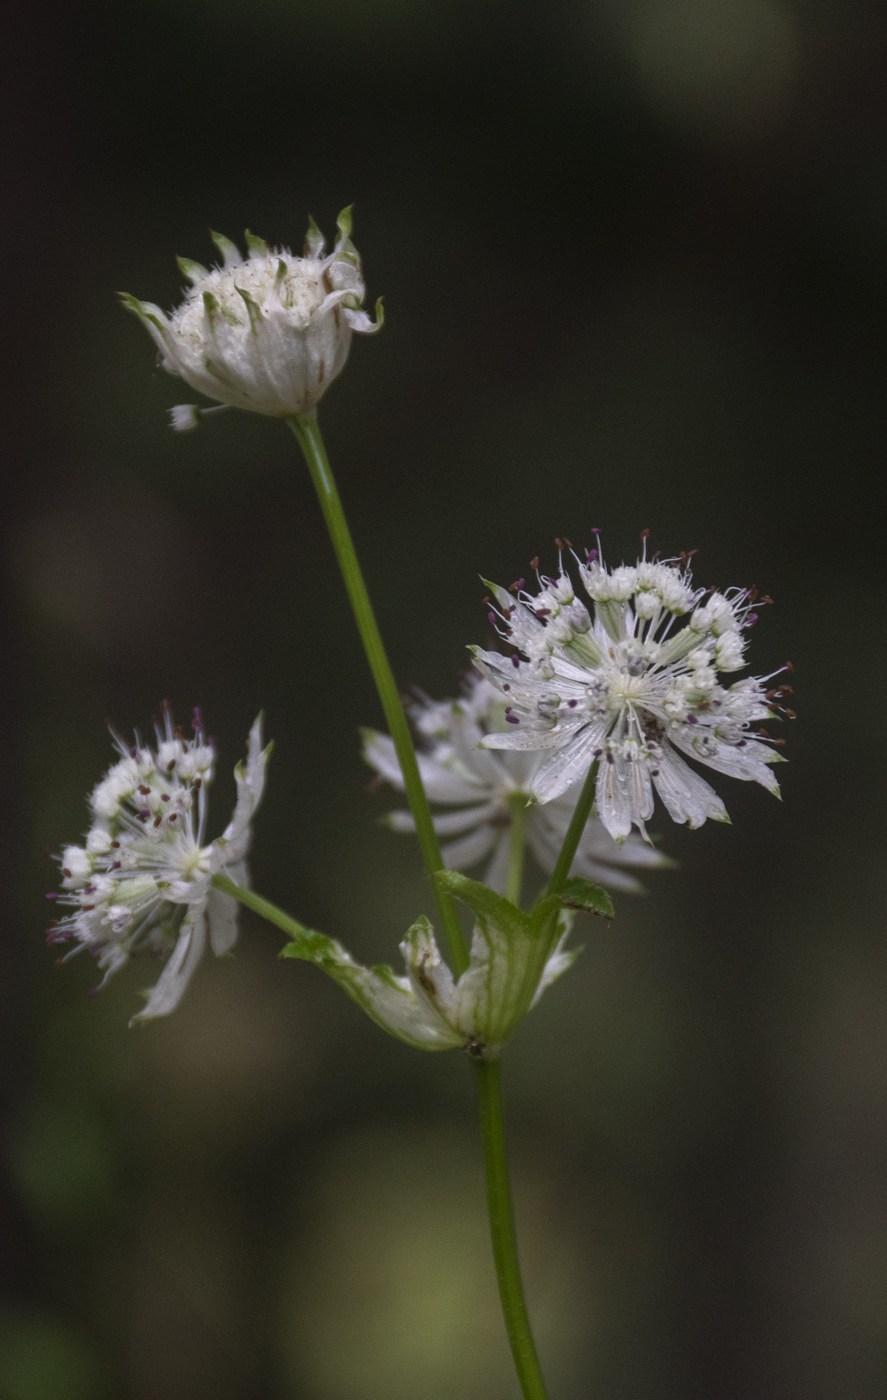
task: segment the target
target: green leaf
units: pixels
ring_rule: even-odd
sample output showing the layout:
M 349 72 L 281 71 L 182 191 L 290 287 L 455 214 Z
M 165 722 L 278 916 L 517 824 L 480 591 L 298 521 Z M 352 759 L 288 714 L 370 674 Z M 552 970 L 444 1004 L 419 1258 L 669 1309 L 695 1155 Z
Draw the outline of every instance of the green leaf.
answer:
M 609 919 L 615 918 L 615 910 L 609 895 L 603 888 L 585 879 L 575 878 L 568 881 L 558 897 L 564 907 L 599 915 Z

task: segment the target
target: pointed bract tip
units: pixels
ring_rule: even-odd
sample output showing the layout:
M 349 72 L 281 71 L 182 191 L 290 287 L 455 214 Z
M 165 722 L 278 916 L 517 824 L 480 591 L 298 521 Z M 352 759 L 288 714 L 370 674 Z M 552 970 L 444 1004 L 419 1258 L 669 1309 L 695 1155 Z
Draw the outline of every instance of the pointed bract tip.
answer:
M 196 285 L 208 275 L 208 269 L 194 259 L 178 256 L 176 260 L 180 272 L 192 285 Z
M 309 215 L 304 247 L 305 256 L 311 258 L 318 257 L 323 251 L 325 243 L 324 237 L 313 216 Z
M 350 237 L 353 226 L 353 203 L 342 209 L 337 217 L 337 228 L 343 241 L 347 241 Z
M 242 260 L 239 250 L 234 242 L 225 235 L 211 229 L 210 236 L 226 267 L 239 265 Z
M 254 234 L 248 228 L 245 232 L 245 239 L 250 256 L 266 256 L 270 250 L 269 246 L 266 240 Z

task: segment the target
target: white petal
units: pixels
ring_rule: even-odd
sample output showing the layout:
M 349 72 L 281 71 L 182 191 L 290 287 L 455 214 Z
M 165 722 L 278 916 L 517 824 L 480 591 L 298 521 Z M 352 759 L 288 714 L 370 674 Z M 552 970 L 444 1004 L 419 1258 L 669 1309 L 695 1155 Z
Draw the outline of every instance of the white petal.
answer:
M 536 729 L 524 723 L 523 727 L 516 726 L 508 731 L 486 735 L 483 740 L 483 747 L 488 749 L 526 751 L 545 750 L 564 747 L 575 733 L 578 726 L 565 727 L 561 725 L 548 729 Z
M 549 756 L 542 762 L 533 779 L 533 794 L 540 803 L 548 802 L 558 797 L 574 784 L 584 779 L 603 741 L 606 731 L 606 724 L 587 724 L 559 751 Z
M 204 953 L 206 938 L 206 921 L 203 907 L 194 906 L 188 910 L 183 920 L 175 946 L 142 1011 L 132 1018 L 132 1023 L 168 1015 L 177 1007 Z
M 740 746 L 727 744 L 717 740 L 712 734 L 705 737 L 716 744 L 715 753 L 702 755 L 695 750 L 691 743 L 683 742 L 684 730 L 678 729 L 669 735 L 673 743 L 690 757 L 715 770 L 740 779 L 756 781 L 778 796 L 779 785 L 769 766 L 773 761 L 772 751 L 759 741 L 750 738 Z
M 625 762 L 609 755 L 601 764 L 596 790 L 596 802 L 601 821 L 614 840 L 624 839 L 629 835 L 633 822 L 644 820 L 635 814 L 632 802 L 631 785 L 624 770 L 626 766 Z
M 442 848 L 442 855 L 446 865 L 450 868 L 460 870 L 468 868 L 476 864 L 486 856 L 492 848 L 496 837 L 495 829 L 486 824 L 459 840 L 445 843 Z
M 235 778 L 237 786 L 237 799 L 232 819 L 223 834 L 213 844 L 217 852 L 215 869 L 245 855 L 249 845 L 251 819 L 262 797 L 270 748 L 262 749 L 262 719 L 261 714 L 254 722 L 249 734 L 246 759 L 235 768 Z
M 496 802 L 485 802 L 485 803 L 452 811 L 433 814 L 434 827 L 440 837 L 460 834 L 489 822 L 500 814 L 500 804 Z
M 688 766 L 670 747 L 663 744 L 658 769 L 653 771 L 653 781 L 659 795 L 673 820 L 680 823 L 686 822 L 691 828 L 699 828 L 708 818 L 725 822 L 728 818 L 724 804 L 707 782 Z
M 230 952 L 237 940 L 239 904 L 233 897 L 211 886 L 208 893 L 206 909 L 211 950 L 215 956 L 225 956 Z M 229 867 L 227 873 L 239 885 L 244 886 L 247 882 L 245 868 L 242 863 L 238 869 Z

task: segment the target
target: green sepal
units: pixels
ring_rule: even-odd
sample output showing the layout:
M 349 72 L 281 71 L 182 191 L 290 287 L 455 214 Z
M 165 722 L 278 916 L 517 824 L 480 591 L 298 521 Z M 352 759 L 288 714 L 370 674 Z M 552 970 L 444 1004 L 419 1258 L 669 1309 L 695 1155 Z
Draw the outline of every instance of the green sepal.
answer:
M 179 256 L 176 260 L 180 273 L 195 286 L 208 276 L 208 269 L 195 260 Z
M 529 914 L 483 884 L 453 871 L 436 872 L 434 880 L 471 908 L 476 917 L 469 968 L 460 981 L 460 991 L 474 1001 L 475 1011 L 472 1024 L 473 1039 L 488 1056 L 497 1054 L 527 1012 L 534 1005 L 545 986 L 570 965 L 575 955 L 560 950 L 569 932 L 569 919 L 558 896 L 543 898 Z
M 263 324 L 263 317 L 261 308 L 252 296 L 241 287 L 235 287 L 236 290 L 246 306 L 249 318 L 251 331 L 255 333 L 259 332 Z
M 211 330 L 220 311 L 220 305 L 216 297 L 206 289 L 202 295 L 202 300 L 209 324 Z
M 375 313 L 375 329 L 381 329 L 384 324 L 385 319 L 383 299 L 380 295 L 376 300 L 374 309 Z

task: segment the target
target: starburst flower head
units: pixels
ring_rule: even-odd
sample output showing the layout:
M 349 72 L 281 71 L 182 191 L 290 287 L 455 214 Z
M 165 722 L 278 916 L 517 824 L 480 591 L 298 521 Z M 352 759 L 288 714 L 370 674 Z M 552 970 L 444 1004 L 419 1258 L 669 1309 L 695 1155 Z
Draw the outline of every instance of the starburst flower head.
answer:
M 162 367 L 217 403 L 275 417 L 295 416 L 313 407 L 346 363 L 353 332 L 372 333 L 382 325 L 378 307 L 375 323 L 363 309 L 364 283 L 360 258 L 350 238 L 350 210 L 344 210 L 338 220 L 338 238 L 331 252 L 325 256 L 325 241 L 313 221 L 309 226 L 303 258 L 247 233 L 248 252 L 245 259 L 231 240 L 217 233 L 211 234 L 223 264 L 209 269 L 191 260 L 179 259 L 180 270 L 192 285 L 179 306 L 169 316 L 154 304 L 123 293 L 123 305 L 140 319 L 157 345 Z M 177 431 L 192 429 L 205 411 L 190 405 L 177 405 L 170 416 Z
M 487 748 L 542 754 L 532 780 L 532 792 L 541 803 L 556 800 L 598 763 L 595 804 L 603 825 L 615 840 L 625 840 L 634 825 L 643 833 L 654 808 L 654 790 L 673 819 L 697 828 L 707 819 L 728 820 L 723 802 L 684 757 L 736 778 L 756 781 L 778 796 L 772 765 L 780 760 L 769 737 L 751 727 L 776 713 L 790 686 L 767 687 L 772 678 L 747 677 L 726 685 L 723 677 L 744 667 L 747 636 L 761 601 L 753 589 L 707 590 L 693 586 L 688 555 L 665 561 L 647 558 L 645 531 L 643 555 L 634 565 L 606 568 L 598 546 L 580 558 L 563 544 L 557 577 L 538 574 L 534 591 L 522 579 L 510 589 L 490 584 L 496 602 L 490 617 L 513 651 L 509 656 L 474 648 L 476 665 L 506 700 L 507 732 L 488 734 L 482 741 Z M 568 572 L 564 556 L 572 560 L 578 582 Z
M 475 673 L 467 678 L 461 698 L 436 702 L 420 694 L 412 699 L 408 710 L 418 741 L 417 759 L 446 865 L 462 871 L 485 861 L 483 882 L 503 894 L 506 887 L 513 816 L 522 815 L 527 844 L 541 870 L 551 874 L 566 833 L 578 793 L 577 786 L 544 805 L 537 802 L 532 788 L 543 754 L 510 749 L 494 752 L 481 746 L 487 735 L 506 732 L 505 700 L 500 690 Z M 573 872 L 610 890 L 639 891 L 636 870 L 669 864 L 665 857 L 634 834 L 618 845 L 594 815 L 585 828 L 572 868 Z M 371 729 L 363 732 L 363 756 L 382 781 L 403 792 L 404 785 L 392 738 Z M 408 810 L 397 810 L 388 815 L 387 824 L 395 831 L 412 832 L 416 828 Z
M 229 952 L 237 937 L 237 901 L 211 885 L 213 876 L 223 870 L 240 885 L 248 881 L 245 859 L 250 842 L 252 817 L 261 799 L 269 750 L 262 748 L 260 716 L 250 731 L 246 759 L 236 770 L 237 800 L 232 819 L 220 837 L 206 843 L 207 791 L 215 772 L 215 750 L 204 734 L 201 716 L 196 710 L 190 739 L 174 723 L 166 706 L 152 746 L 137 738 L 131 746 L 115 735 L 119 757 L 89 797 L 92 824 L 83 844 L 67 846 L 61 854 L 62 892 L 52 897 L 72 911 L 51 925 L 48 942 L 73 944 L 63 961 L 84 949 L 95 958 L 103 974 L 100 987 L 132 957 L 144 952 L 166 963 L 137 1021 L 169 1014 L 178 1004 L 208 942 L 216 956 Z

